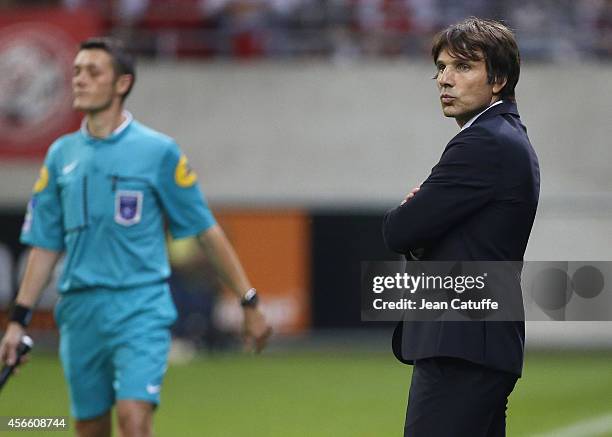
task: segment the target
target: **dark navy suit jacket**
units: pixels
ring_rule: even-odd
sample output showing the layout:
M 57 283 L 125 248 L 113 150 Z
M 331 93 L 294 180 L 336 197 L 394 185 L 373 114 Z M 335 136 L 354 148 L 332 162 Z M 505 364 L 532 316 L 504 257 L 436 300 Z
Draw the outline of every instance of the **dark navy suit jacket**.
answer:
M 404 254 L 411 260 L 410 251 L 419 252 L 421 260 L 442 261 L 522 261 L 536 212 L 539 194 L 539 163 L 514 103 L 502 102 L 480 115 L 471 126 L 457 134 L 447 145 L 440 160 L 415 196 L 403 205 L 388 211 L 384 217 L 383 234 L 386 245 L 394 251 Z M 411 363 L 419 359 L 440 356 L 456 357 L 520 375 L 522 370 L 525 333 L 524 322 L 499 322 L 481 321 L 459 322 L 436 321 L 432 322 L 400 322 L 393 335 L 393 352 L 402 362 Z

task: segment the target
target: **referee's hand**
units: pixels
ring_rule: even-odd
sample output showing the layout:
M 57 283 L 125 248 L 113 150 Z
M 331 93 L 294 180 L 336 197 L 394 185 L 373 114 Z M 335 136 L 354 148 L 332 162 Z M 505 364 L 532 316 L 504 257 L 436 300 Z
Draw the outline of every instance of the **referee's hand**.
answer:
M 244 337 L 246 349 L 249 351 L 257 353 L 261 352 L 265 347 L 272 332 L 272 329 L 267 322 L 262 312 L 256 307 L 244 307 Z
M 16 363 L 17 357 L 17 349 L 25 332 L 24 328 L 20 324 L 13 322 L 9 322 L 6 332 L 0 343 L 0 361 L 4 364 L 12 366 Z M 24 357 L 18 365 L 25 362 L 26 358 Z

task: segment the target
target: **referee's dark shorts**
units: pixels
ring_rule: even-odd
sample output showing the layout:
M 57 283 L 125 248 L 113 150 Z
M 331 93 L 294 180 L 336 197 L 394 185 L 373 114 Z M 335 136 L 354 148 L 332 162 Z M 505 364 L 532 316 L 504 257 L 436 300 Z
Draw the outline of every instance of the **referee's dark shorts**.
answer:
M 462 359 L 446 357 L 435 357 L 415 361 L 405 422 L 404 437 L 505 437 L 505 415 L 508 396 L 513 391 L 518 375 L 485 367 Z

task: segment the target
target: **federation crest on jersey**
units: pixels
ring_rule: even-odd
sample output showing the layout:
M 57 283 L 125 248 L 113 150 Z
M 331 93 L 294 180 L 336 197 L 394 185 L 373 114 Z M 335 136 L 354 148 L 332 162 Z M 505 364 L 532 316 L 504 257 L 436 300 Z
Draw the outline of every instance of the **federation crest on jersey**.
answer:
M 181 156 L 175 170 L 175 181 L 177 185 L 183 188 L 191 187 L 197 180 L 197 176 L 195 172 L 189 165 L 186 155 L 181 155 Z
M 143 192 L 139 191 L 134 191 L 118 190 L 115 195 L 115 211 L 114 218 L 117 223 L 126 226 L 130 226 L 140 222 L 142 214 Z

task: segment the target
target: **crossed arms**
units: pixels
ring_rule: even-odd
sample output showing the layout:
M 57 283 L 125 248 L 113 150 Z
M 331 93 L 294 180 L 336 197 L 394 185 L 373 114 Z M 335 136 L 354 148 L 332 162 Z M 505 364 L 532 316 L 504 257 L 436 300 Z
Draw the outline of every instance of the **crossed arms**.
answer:
M 485 206 L 494 196 L 499 173 L 500 164 L 495 141 L 481 129 L 473 127 L 459 135 L 447 146 L 439 162 L 417 192 L 413 191 L 413 196 L 408 196 L 405 202 L 385 214 L 383 222 L 383 237 L 387 247 L 396 252 L 404 254 L 431 246 L 450 230 Z

